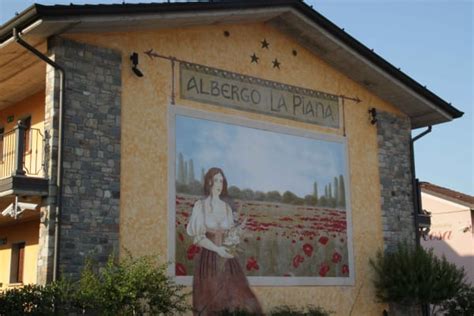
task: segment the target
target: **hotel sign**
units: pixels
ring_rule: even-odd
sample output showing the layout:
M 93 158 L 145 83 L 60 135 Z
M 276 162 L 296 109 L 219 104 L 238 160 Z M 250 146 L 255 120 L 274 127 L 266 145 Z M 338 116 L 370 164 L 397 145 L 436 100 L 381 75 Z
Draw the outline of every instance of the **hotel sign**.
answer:
M 340 127 L 339 103 L 338 96 L 266 80 L 196 64 L 180 62 L 180 98 L 248 111 L 267 114 L 290 119 L 336 128 Z

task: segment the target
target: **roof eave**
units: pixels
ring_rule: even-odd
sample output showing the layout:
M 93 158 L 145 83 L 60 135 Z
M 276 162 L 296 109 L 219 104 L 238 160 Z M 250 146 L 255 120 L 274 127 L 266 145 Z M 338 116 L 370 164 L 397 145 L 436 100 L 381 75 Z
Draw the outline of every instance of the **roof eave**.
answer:
M 297 14 L 302 15 L 310 21 L 313 25 L 323 29 L 349 49 L 369 63 L 411 91 L 419 97 L 420 101 L 433 110 L 433 113 L 417 117 L 406 113 L 412 119 L 412 129 L 445 122 L 461 117 L 464 113 L 460 111 L 427 89 L 395 67 L 361 43 L 303 2 L 295 0 L 273 0 L 271 1 L 240 2 L 232 1 L 217 2 L 173 3 L 133 4 L 62 6 L 53 6 L 33 5 L 0 27 L 0 44 L 12 38 L 12 29 L 17 28 L 20 32 L 40 20 L 51 23 L 60 23 L 53 21 L 63 19 L 62 24 L 52 29 L 51 33 L 62 30 L 67 20 L 84 23 L 91 17 L 110 16 L 120 14 L 125 15 L 180 13 L 188 12 L 221 11 L 240 9 L 252 9 L 263 8 L 272 9 L 278 7 L 284 7 L 289 10 L 294 9 Z M 433 115 L 436 111 L 440 115 Z M 49 37 L 52 34 L 44 34 Z

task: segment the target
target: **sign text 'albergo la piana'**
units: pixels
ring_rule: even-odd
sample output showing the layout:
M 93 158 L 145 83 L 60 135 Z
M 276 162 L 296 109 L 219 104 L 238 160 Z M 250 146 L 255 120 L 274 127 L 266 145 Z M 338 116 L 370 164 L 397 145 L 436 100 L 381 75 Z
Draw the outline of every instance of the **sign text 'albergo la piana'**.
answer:
M 196 64 L 180 62 L 180 86 L 181 98 L 249 111 L 268 114 L 291 119 L 335 128 L 339 128 L 339 105 L 338 96 L 257 78 Z

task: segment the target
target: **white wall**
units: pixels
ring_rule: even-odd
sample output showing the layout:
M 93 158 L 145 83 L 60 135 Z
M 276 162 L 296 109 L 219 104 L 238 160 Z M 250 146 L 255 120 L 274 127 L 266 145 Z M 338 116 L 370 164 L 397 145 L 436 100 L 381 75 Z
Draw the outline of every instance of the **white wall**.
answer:
M 432 216 L 430 233 L 421 242 L 422 246 L 426 248 L 433 248 L 435 254 L 440 256 L 444 254 L 448 260 L 465 269 L 469 281 L 474 285 L 474 240 L 473 236 L 471 212 L 470 208 L 465 206 L 442 199 L 424 192 L 422 192 L 422 208 L 430 212 Z

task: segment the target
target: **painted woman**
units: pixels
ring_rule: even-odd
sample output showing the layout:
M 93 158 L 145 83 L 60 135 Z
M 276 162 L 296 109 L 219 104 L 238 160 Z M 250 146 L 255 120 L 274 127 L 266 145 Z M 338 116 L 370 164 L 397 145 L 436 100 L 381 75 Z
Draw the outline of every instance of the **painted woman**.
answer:
M 256 297 L 250 288 L 246 277 L 237 259 L 231 249 L 239 244 L 239 238 L 232 233 L 236 228 L 232 209 L 225 200 L 227 196 L 227 181 L 222 170 L 218 168 L 210 168 L 204 178 L 204 198 L 195 203 L 190 220 L 187 227 L 187 234 L 193 237 L 194 243 L 202 248 L 195 262 L 193 284 L 193 306 L 194 314 L 202 316 L 209 315 L 216 315 L 225 310 L 230 311 L 244 310 L 258 315 L 262 313 L 260 305 Z

